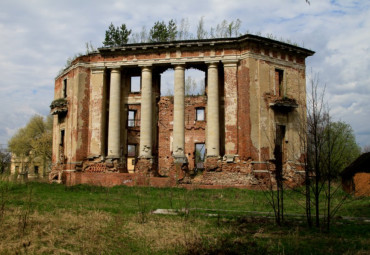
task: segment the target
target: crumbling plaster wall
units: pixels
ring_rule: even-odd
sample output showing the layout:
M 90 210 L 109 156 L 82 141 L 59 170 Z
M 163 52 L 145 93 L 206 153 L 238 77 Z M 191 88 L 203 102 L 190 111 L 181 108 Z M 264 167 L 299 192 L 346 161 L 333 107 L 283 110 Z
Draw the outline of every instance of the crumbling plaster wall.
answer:
M 76 67 L 71 70 L 64 76 L 57 79 L 55 90 L 55 98 L 58 99 L 63 97 L 63 81 L 67 79 L 67 95 L 66 99 L 68 102 L 68 111 L 63 123 L 59 123 L 58 115 L 54 117 L 54 130 L 58 130 L 53 135 L 53 150 L 57 153 L 53 153 L 53 164 L 57 163 L 60 159 L 59 146 L 61 139 L 61 130 L 64 129 L 65 133 L 64 149 L 66 160 L 65 170 L 71 169 L 75 169 L 75 165 L 83 161 L 87 156 L 89 146 L 89 113 L 90 93 L 89 89 L 90 83 L 90 69 L 83 67 Z
M 89 145 L 89 158 L 95 158 L 104 155 L 105 142 L 105 135 L 106 129 L 105 125 L 106 119 L 106 100 L 107 94 L 106 85 L 106 73 L 104 68 L 100 68 L 98 69 L 92 69 L 91 72 L 90 92 L 89 113 Z
M 250 135 L 252 152 L 251 155 L 254 161 L 263 162 L 274 159 L 275 129 L 277 124 L 286 126 L 285 144 L 288 161 L 296 161 L 301 155 L 300 140 L 302 136 L 301 131 L 299 128 L 306 110 L 305 105 L 305 85 L 304 70 L 298 65 L 287 64 L 282 61 L 268 61 L 249 57 L 241 68 L 245 68 L 249 70 L 250 83 L 249 84 L 249 98 L 251 131 Z M 283 89 L 283 97 L 293 98 L 297 99 L 298 107 L 290 112 L 282 113 L 275 111 L 270 107 L 271 99 L 275 99 L 279 98 L 275 89 L 275 69 L 279 69 L 284 71 Z M 255 157 L 253 151 L 257 151 L 257 157 Z

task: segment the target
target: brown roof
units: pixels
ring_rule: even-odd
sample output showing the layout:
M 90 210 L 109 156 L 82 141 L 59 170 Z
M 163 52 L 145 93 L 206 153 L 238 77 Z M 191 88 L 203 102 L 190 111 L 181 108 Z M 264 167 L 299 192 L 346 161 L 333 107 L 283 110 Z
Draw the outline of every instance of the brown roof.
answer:
M 366 173 L 370 173 L 370 152 L 366 153 L 364 153 L 360 156 L 353 162 L 340 173 L 341 177 L 347 179 L 347 178 L 351 178 L 357 173 L 362 172 Z

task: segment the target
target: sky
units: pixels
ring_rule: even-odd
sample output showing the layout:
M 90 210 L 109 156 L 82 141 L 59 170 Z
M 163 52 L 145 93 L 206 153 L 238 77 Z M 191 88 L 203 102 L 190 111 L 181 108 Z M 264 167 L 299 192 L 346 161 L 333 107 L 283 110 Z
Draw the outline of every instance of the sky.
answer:
M 38 114 L 46 116 L 50 110 L 49 106 L 53 99 L 55 76 L 65 65 L 67 58 L 86 51 L 85 42 L 91 42 L 96 48 L 101 47 L 106 30 L 111 22 L 117 26 L 124 23 L 135 32 L 140 32 L 143 26 L 149 30 L 157 20 L 168 22 L 172 18 L 179 22 L 183 18 L 188 18 L 191 32 L 195 35 L 197 24 L 203 15 L 206 30 L 225 20 L 241 19 L 240 33 L 272 34 L 278 38 L 289 40 L 316 52 L 314 56 L 307 58 L 307 76 L 318 76 L 321 88 L 325 87 L 325 95 L 334 121 L 343 121 L 351 125 L 360 146 L 370 145 L 370 1 L 360 1 L 310 0 L 310 5 L 304 0 L 184 0 L 180 1 L 162 0 L 62 0 L 0 0 L 0 146 L 6 146 L 9 139 L 18 129 L 26 125 L 31 116 Z

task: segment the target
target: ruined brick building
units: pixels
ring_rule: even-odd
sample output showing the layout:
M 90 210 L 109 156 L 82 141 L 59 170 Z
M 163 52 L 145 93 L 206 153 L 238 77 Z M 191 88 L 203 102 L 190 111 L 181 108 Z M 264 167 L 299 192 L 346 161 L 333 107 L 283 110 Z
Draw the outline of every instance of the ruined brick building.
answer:
M 53 151 L 53 171 L 49 178 L 60 180 L 68 184 L 87 183 L 103 185 L 132 184 L 140 182 L 140 177 L 146 176 L 151 185 L 172 185 L 177 182 L 195 183 L 201 185 L 233 185 L 251 186 L 257 184 L 273 173 L 277 160 L 282 162 L 286 179 L 295 182 L 299 179 L 302 149 L 300 129 L 305 123 L 306 101 L 305 58 L 315 53 L 310 50 L 254 35 L 246 35 L 236 38 L 195 40 L 138 44 L 128 44 L 122 47 L 101 48 L 96 52 L 76 58 L 55 80 L 55 99 L 51 105 L 51 112 L 54 116 Z M 204 72 L 205 82 L 205 95 L 195 96 L 185 96 L 185 70 L 192 68 Z M 174 70 L 174 96 L 161 96 L 161 74 L 170 69 Z M 133 85 L 137 81 L 140 85 L 137 90 Z

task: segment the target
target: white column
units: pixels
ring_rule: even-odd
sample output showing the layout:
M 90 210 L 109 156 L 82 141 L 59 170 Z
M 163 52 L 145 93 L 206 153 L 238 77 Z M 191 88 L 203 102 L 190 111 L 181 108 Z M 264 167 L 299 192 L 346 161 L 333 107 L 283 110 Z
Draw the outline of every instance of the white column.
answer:
M 220 131 L 219 124 L 220 126 L 219 119 L 219 101 L 218 78 L 218 67 L 217 63 L 210 63 L 208 66 L 208 72 L 207 95 L 207 135 L 206 139 L 207 157 L 213 156 L 218 157 L 220 154 Z
M 183 65 L 175 65 L 174 82 L 174 108 L 173 131 L 173 155 L 177 161 L 177 159 L 184 163 L 185 157 L 185 153 L 184 155 L 185 149 L 185 69 Z
M 109 109 L 108 135 L 108 158 L 119 158 L 120 154 L 120 100 L 121 90 L 120 86 L 121 80 L 121 70 L 118 68 L 111 70 L 110 86 Z
M 152 101 L 152 72 L 151 67 L 146 66 L 142 68 L 142 74 L 141 78 L 142 82 L 141 101 L 141 110 L 140 133 L 140 149 L 139 156 L 143 158 L 152 158 L 152 122 L 153 118 Z

